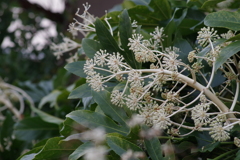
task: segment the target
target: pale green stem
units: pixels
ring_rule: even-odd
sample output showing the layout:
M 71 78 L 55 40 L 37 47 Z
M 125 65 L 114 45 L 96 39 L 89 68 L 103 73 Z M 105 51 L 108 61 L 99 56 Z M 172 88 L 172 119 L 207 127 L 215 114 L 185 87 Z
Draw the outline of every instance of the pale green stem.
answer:
M 236 90 L 235 94 L 234 99 L 230 108 L 230 111 L 233 111 L 238 99 L 239 93 L 239 84 L 240 82 L 236 81 Z

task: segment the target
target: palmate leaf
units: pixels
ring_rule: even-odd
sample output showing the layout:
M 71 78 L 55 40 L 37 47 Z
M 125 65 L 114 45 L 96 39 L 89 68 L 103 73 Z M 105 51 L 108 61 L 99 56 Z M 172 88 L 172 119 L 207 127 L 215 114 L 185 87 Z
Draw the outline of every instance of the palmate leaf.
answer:
M 102 114 L 96 112 L 85 110 L 78 110 L 70 113 L 65 117 L 67 117 L 71 119 L 84 126 L 91 128 L 102 127 L 109 133 L 116 132 L 126 136 L 129 132 L 129 128 L 122 126 L 117 125 L 113 120 L 106 116 Z
M 215 68 L 216 71 L 222 64 L 226 62 L 228 58 L 229 58 L 240 51 L 240 41 L 237 41 L 232 43 L 226 47 L 222 49 L 216 61 Z
M 221 11 L 215 12 L 208 14 L 204 20 L 204 24 L 210 27 L 221 27 L 236 31 L 240 30 L 240 10 L 234 12 L 226 11 Z

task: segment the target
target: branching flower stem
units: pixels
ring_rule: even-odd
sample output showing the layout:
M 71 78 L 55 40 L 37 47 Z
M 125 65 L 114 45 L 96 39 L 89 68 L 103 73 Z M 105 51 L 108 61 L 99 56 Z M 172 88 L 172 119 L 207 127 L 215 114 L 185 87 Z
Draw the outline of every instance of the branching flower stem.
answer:
M 211 92 L 208 88 L 204 86 L 190 78 L 182 74 L 178 74 L 177 76 L 178 80 L 182 82 L 187 84 L 187 85 L 200 91 L 203 93 L 220 108 L 221 112 L 229 112 L 229 110 L 227 106 L 221 101 L 220 101 L 216 95 Z M 173 72 L 168 70 L 152 69 L 142 69 L 140 70 L 136 70 L 144 73 L 159 73 L 168 75 L 172 75 Z M 127 74 L 131 71 L 120 71 L 122 72 L 118 72 L 117 74 Z M 228 117 L 231 118 L 235 118 L 234 114 L 228 114 Z M 192 104 L 193 101 L 189 103 L 191 104 L 187 104 L 188 106 Z M 174 113 L 176 113 L 175 111 Z M 200 94 L 201 96 L 201 93 Z

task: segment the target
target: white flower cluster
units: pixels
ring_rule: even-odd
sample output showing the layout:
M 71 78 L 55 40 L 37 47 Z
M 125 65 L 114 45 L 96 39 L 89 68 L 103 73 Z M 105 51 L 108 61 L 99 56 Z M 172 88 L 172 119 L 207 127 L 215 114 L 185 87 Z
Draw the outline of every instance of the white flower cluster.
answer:
M 69 52 L 70 52 L 80 47 L 80 46 L 81 45 L 76 42 L 66 37 L 63 37 L 63 42 L 62 42 L 58 44 L 52 43 L 50 47 L 54 52 L 53 53 L 55 57 L 56 55 L 57 59 L 61 59 L 59 58 L 64 54 L 62 53 Z
M 161 46 L 165 36 L 163 28 L 158 27 L 150 35 L 153 37 L 145 40 L 143 35 L 134 33 L 129 40 L 129 49 L 133 51 L 137 62 L 150 64 L 149 69 L 134 69 L 128 64 L 124 60 L 123 56 L 119 53 L 109 53 L 105 50 L 98 51 L 92 59 L 87 60 L 84 66 L 84 71 L 87 75 L 87 81 L 94 91 L 99 91 L 104 90 L 108 81 L 115 79 L 122 82 L 126 86 L 120 89 L 114 89 L 111 93 L 111 100 L 112 104 L 121 107 L 125 106 L 138 115 L 138 120 L 158 130 L 163 130 L 167 129 L 173 135 L 181 135 L 180 130 L 181 127 L 191 130 L 188 134 L 192 133 L 194 130 L 205 131 L 209 131 L 213 139 L 217 141 L 226 141 L 229 137 L 229 132 L 232 126 L 231 121 L 227 125 L 227 120 L 220 122 L 216 120 L 216 115 L 224 113 L 228 116 L 228 109 L 217 97 L 211 85 L 214 75 L 214 67 L 212 73 L 210 73 L 210 79 L 207 79 L 201 71 L 202 66 L 202 60 L 205 60 L 213 66 L 221 49 L 231 43 L 225 42 L 217 46 L 213 46 L 213 42 L 221 37 L 227 39 L 235 35 L 230 31 L 228 33 L 218 36 L 216 31 L 208 27 L 201 30 L 197 39 L 201 47 L 210 47 L 210 52 L 200 57 L 196 54 L 200 51 L 197 49 L 189 53 L 188 58 L 191 63 L 195 63 L 191 66 L 182 62 L 179 58 L 179 49 L 175 47 L 165 48 Z M 202 77 L 208 85 L 204 86 L 197 82 L 196 75 Z M 184 121 L 189 121 L 190 116 L 196 126 L 186 125 Z M 230 69 L 230 64 L 227 71 L 232 73 L 235 69 Z M 229 78 L 236 77 L 236 72 L 233 76 L 226 76 Z M 135 122 L 128 124 L 134 126 Z M 186 95 L 186 90 L 189 91 Z M 235 117 L 231 115 L 233 119 Z M 234 61 L 229 62 L 234 63 Z M 207 99 L 204 95 L 208 97 Z
M 76 11 L 76 16 L 82 19 L 82 22 L 80 22 L 76 19 L 73 20 L 76 22 L 71 23 L 69 26 L 68 32 L 72 33 L 73 37 L 77 36 L 79 32 L 85 36 L 86 36 L 88 32 L 93 31 L 91 32 L 95 32 L 95 27 L 94 23 L 96 19 L 93 15 L 88 12 L 88 11 L 91 6 L 87 3 L 85 4 L 83 4 L 84 10 L 85 11 L 81 14 L 79 14 L 80 9 L 78 7 L 77 13 Z

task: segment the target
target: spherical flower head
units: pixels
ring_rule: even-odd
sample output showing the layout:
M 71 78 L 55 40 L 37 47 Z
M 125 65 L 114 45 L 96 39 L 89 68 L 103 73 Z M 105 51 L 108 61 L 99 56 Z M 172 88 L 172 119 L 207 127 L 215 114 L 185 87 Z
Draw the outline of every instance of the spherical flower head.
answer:
M 105 84 L 104 86 L 102 79 L 103 79 L 103 75 L 102 77 L 99 73 L 96 73 L 96 74 L 89 76 L 86 77 L 87 81 L 93 90 L 97 91 L 98 92 L 102 90 L 104 90 Z
M 138 110 L 142 108 L 143 106 L 139 99 L 139 96 L 135 93 L 128 95 L 128 97 L 126 99 L 126 103 L 127 107 L 131 110 Z
M 128 75 L 128 80 L 133 88 L 134 86 L 138 87 L 136 86 L 141 86 L 142 84 L 141 85 L 142 80 L 141 76 L 141 72 L 135 70 L 131 70 Z
M 97 51 L 94 57 L 94 61 L 96 65 L 103 67 L 106 63 L 106 58 L 109 54 L 105 51 L 107 50 L 99 50 L 101 51 Z
M 211 122 L 210 126 L 212 127 L 210 132 L 209 132 L 212 138 L 216 141 L 225 141 L 229 139 L 230 139 L 230 138 L 229 134 L 230 135 L 229 131 L 231 130 L 232 126 L 224 126 L 223 127 L 222 122 L 214 121 L 212 122 Z
M 123 56 L 121 55 L 117 52 L 118 53 L 113 53 L 113 54 L 108 56 L 107 64 L 110 70 L 114 72 L 117 72 L 121 70 L 121 65 L 123 64 L 123 60 L 124 60 Z
M 131 39 L 130 37 L 129 40 L 128 46 L 130 46 L 130 48 L 128 49 L 135 51 L 133 52 L 138 51 L 139 51 L 139 48 L 141 48 L 141 41 L 143 38 L 144 37 L 140 34 L 133 34 Z
M 195 72 L 197 72 L 204 67 L 201 62 L 195 62 L 192 66 L 192 67 Z
M 177 71 L 179 66 L 180 60 L 177 59 L 177 58 L 179 55 L 175 53 L 179 51 L 179 49 L 175 47 L 172 48 L 166 48 L 166 53 L 164 57 L 163 58 L 162 65 L 164 68 L 164 69 L 172 71 Z
M 111 99 L 112 104 L 116 105 L 120 107 L 122 107 L 125 103 L 124 102 L 124 98 L 122 94 L 119 90 L 114 90 L 113 92 L 112 90 Z
M 194 60 L 196 51 L 194 50 L 190 52 L 189 51 L 188 58 L 188 59 L 191 64 Z
M 208 45 L 209 43 L 209 41 L 213 41 L 220 38 L 219 37 L 217 34 L 217 31 L 214 31 L 214 28 L 207 27 L 207 28 L 205 27 L 201 29 L 202 30 L 198 32 L 198 36 L 197 39 L 199 44 L 204 47 Z
M 171 125 L 170 120 L 170 119 L 167 114 L 167 112 L 165 112 L 165 110 L 161 108 L 162 109 L 154 110 L 156 111 L 152 113 L 153 125 L 154 128 L 159 129 L 167 129 L 169 125 L 170 126 Z
M 209 114 L 208 116 L 207 112 L 210 108 L 210 105 L 205 103 L 200 103 L 202 104 L 199 104 L 192 108 L 191 114 L 191 118 L 194 120 L 195 126 L 200 126 L 205 125 L 209 123 Z
M 164 41 L 163 37 L 164 39 L 166 36 L 164 33 L 163 35 L 164 29 L 163 27 L 159 28 L 158 26 L 154 29 L 156 30 L 152 33 L 149 34 L 154 37 L 152 38 L 158 42 Z
M 85 74 L 89 75 L 87 76 L 92 76 L 96 74 L 96 72 L 94 70 L 95 64 L 93 60 L 91 58 L 90 60 L 86 60 L 86 64 L 85 62 L 83 69 Z

